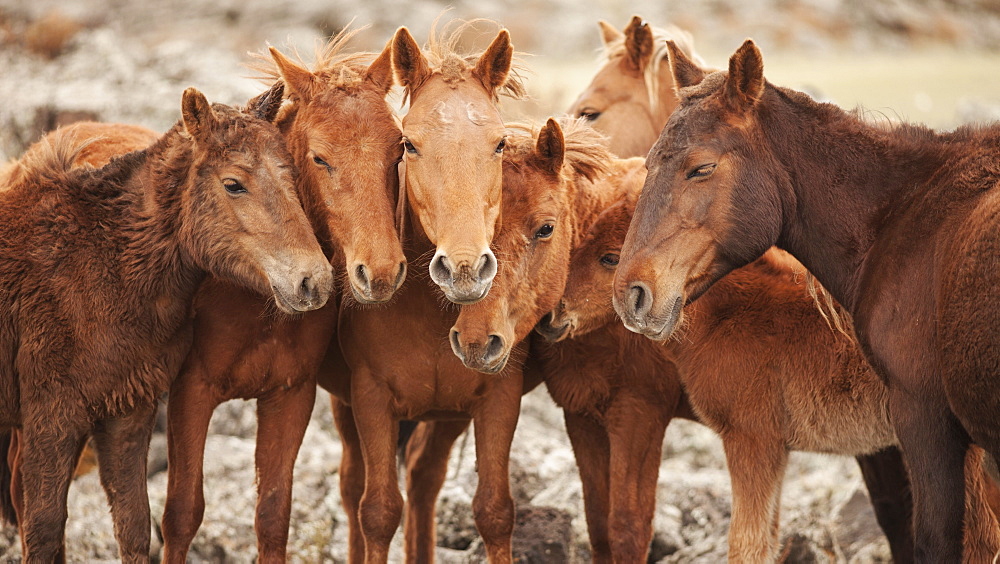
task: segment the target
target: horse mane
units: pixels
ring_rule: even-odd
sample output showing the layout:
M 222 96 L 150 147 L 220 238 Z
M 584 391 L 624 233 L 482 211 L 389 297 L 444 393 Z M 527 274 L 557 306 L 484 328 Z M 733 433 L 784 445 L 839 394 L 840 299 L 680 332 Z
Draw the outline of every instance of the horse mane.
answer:
M 41 141 L 18 160 L 10 163 L 3 169 L 8 184 L 3 189 L 5 190 L 22 183 L 29 178 L 47 183 L 61 183 L 69 176 L 76 160 L 86 147 L 101 138 L 93 138 L 78 144 L 74 138 L 60 137 L 54 142 L 48 137 L 43 137 Z M 88 170 L 93 167 L 85 166 Z
M 380 54 L 372 52 L 350 52 L 345 50 L 356 35 L 369 26 L 353 29 L 348 25 L 324 44 L 317 42 L 315 49 L 313 66 L 306 62 L 298 50 L 293 48 L 291 58 L 302 67 L 311 69 L 314 74 L 323 79 L 328 87 L 337 88 L 345 88 L 359 85 L 364 80 L 364 72 Z M 255 78 L 269 84 L 282 79 L 279 68 L 266 49 L 262 51 L 249 53 L 252 60 L 246 66 L 256 73 Z
M 463 39 L 469 32 L 477 32 L 482 35 L 486 31 L 479 28 L 484 24 L 498 32 L 503 28 L 498 22 L 481 18 L 470 20 L 452 20 L 439 29 L 438 25 L 442 16 L 438 16 L 432 24 L 428 39 L 422 50 L 431 68 L 448 83 L 464 80 L 464 72 L 473 67 L 484 51 L 469 53 L 463 53 L 459 46 Z M 522 99 L 526 97 L 526 89 L 521 75 L 528 69 L 520 58 L 521 53 L 515 52 L 505 83 L 492 95 L 495 103 L 501 93 L 513 99 Z M 403 104 L 408 101 L 412 92 L 410 87 L 404 87 Z
M 644 69 L 643 76 L 644 81 L 651 106 L 655 108 L 659 106 L 659 85 L 662 72 L 670 73 L 667 40 L 673 41 L 694 63 L 703 68 L 707 66 L 703 59 L 695 52 L 692 33 L 672 25 L 664 27 L 649 26 L 653 36 L 654 50 L 649 62 Z M 600 67 L 616 58 L 626 56 L 626 37 L 624 35 L 605 45 L 599 59 Z
M 610 163 L 615 157 L 606 147 L 605 136 L 593 129 L 585 119 L 566 116 L 557 120 L 563 132 L 565 150 L 563 172 L 569 174 L 568 181 L 578 176 L 593 181 L 610 171 Z M 533 153 L 540 127 L 537 123 L 529 122 L 506 124 L 508 134 L 504 157 L 506 162 L 514 166 L 521 166 L 526 158 Z

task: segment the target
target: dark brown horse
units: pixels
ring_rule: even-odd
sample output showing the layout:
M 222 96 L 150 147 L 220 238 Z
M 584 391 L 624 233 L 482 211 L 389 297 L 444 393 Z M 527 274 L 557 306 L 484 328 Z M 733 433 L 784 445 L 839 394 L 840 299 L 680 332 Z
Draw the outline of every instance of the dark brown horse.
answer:
M 853 455 L 868 454 L 897 444 L 886 409 L 888 391 L 865 361 L 838 306 L 821 314 L 809 289 L 804 268 L 784 252 L 774 249 L 752 264 L 728 274 L 685 311 L 688 320 L 681 338 L 660 344 L 626 330 L 617 319 L 610 299 L 613 277 L 638 194 L 637 189 L 599 216 L 582 243 L 574 251 L 567 288 L 559 307 L 537 329 L 548 337 L 561 342 L 545 347 L 533 346 L 532 355 L 540 362 L 550 394 L 563 409 L 583 481 L 587 517 L 595 561 L 641 561 L 650 545 L 662 436 L 672 416 L 696 417 L 721 435 L 732 482 L 732 516 L 729 535 L 729 559 L 738 562 L 773 562 L 777 554 L 779 497 L 789 451 L 798 450 Z M 967 458 L 975 528 L 967 532 L 967 561 L 988 561 L 1000 546 L 1000 532 L 984 498 L 980 449 Z M 845 332 L 834 330 L 838 322 Z
M 919 562 L 954 562 L 962 558 L 963 500 L 964 469 L 970 442 L 983 446 L 994 458 L 1000 454 L 1000 433 L 995 414 L 1000 405 L 998 321 L 1000 305 L 992 290 L 1000 280 L 992 257 L 1000 248 L 995 222 L 1000 206 L 995 196 L 1000 178 L 1000 126 L 964 127 L 943 135 L 915 125 L 875 126 L 831 104 L 821 104 L 800 93 L 768 84 L 764 78 L 762 56 L 749 40 L 730 59 L 728 71 L 706 74 L 678 49 L 671 48 L 672 69 L 682 101 L 647 160 L 650 173 L 624 245 L 614 288 L 614 305 L 627 327 L 656 339 L 667 339 L 682 321 L 684 304 L 696 299 L 727 272 L 753 261 L 775 243 L 798 258 L 853 316 L 859 340 L 871 364 L 888 385 L 890 415 L 910 473 L 914 502 L 915 555 Z
M 329 348 L 338 349 L 335 337 L 339 302 L 300 316 L 275 315 L 264 296 L 235 287 L 224 280 L 208 279 L 194 301 L 194 345 L 170 392 L 168 420 L 169 465 L 167 495 L 163 519 L 164 561 L 184 562 L 205 510 L 202 470 L 208 425 L 216 405 L 231 399 L 257 399 L 258 429 L 256 458 L 258 499 L 255 524 L 259 562 L 285 562 L 291 502 L 293 466 L 313 407 L 318 373 Z M 271 49 L 272 60 L 258 66 L 268 79 L 282 79 L 294 101 L 278 116 L 278 124 L 300 173 L 295 186 L 322 245 L 351 290 L 343 299 L 368 305 L 389 300 L 405 278 L 406 264 L 394 221 L 398 181 L 396 167 L 402 154 L 401 133 L 385 97 L 393 83 L 389 46 L 380 54 L 346 52 L 345 47 L 355 32 L 343 32 L 328 43 L 312 71 Z M 343 370 L 330 377 L 345 378 Z
M 280 102 L 280 88 L 254 99 L 245 111 L 210 103 L 198 91 L 189 88 L 182 97 L 182 120 L 151 147 L 115 159 L 102 169 L 72 169 L 79 143 L 50 144 L 17 164 L 0 195 L 0 211 L 5 219 L 0 229 L 0 299 L 4 304 L 0 326 L 0 426 L 21 428 L 20 468 L 23 484 L 22 541 L 25 561 L 50 561 L 61 557 L 68 483 L 85 436 L 91 432 L 98 450 L 101 480 L 108 495 L 123 561 L 146 560 L 149 553 L 149 508 L 146 493 L 146 453 L 157 399 L 169 386 L 190 346 L 191 334 L 188 312 L 197 287 L 207 272 L 273 295 L 280 309 L 303 312 L 324 305 L 332 287 L 332 274 L 292 189 L 292 161 L 272 121 Z

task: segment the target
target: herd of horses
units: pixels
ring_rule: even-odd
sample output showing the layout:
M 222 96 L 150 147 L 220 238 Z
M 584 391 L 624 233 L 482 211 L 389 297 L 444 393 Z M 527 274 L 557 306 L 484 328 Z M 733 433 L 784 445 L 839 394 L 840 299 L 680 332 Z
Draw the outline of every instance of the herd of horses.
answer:
M 913 125 L 871 125 L 851 113 L 765 81 L 760 50 L 745 42 L 722 72 L 705 68 L 684 30 L 654 28 L 634 17 L 623 31 L 601 21 L 603 64 L 566 118 L 535 126 L 504 123 L 498 97 L 525 94 L 509 34 L 501 28 L 485 51 L 467 56 L 456 49 L 467 24 L 431 36 L 423 48 L 401 27 L 380 54 L 350 51 L 351 31 L 331 39 L 311 67 L 272 48 L 252 64 L 274 86 L 241 108 L 211 104 L 194 88 L 183 92 L 180 121 L 164 135 L 133 126 L 81 122 L 50 133 L 0 172 L 0 443 L 0 515 L 18 526 L 25 562 L 63 560 L 67 491 L 84 443 L 92 436 L 123 562 L 151 557 L 146 457 L 158 399 L 168 391 L 168 487 L 162 523 L 165 562 L 184 562 L 204 512 L 202 469 L 208 424 L 215 406 L 234 398 L 258 400 L 256 535 L 260 562 L 285 561 L 294 464 L 319 386 L 328 392 L 343 447 L 340 478 L 352 562 L 384 562 L 404 512 L 407 561 L 434 561 L 436 503 L 452 445 L 473 421 L 478 479 L 472 510 L 490 562 L 511 562 L 514 514 L 507 467 L 522 394 L 543 383 L 563 412 L 581 475 L 593 559 L 597 562 L 643 562 L 649 549 L 664 431 L 674 416 L 699 421 L 721 435 L 732 481 L 731 562 L 772 562 L 779 556 L 779 495 L 790 450 L 856 455 L 895 562 L 993 562 L 1000 549 L 1000 492 L 983 461 L 1000 455 L 1000 393 L 996 287 L 1000 174 L 1000 126 L 964 127 L 944 135 Z M 419 422 L 405 444 L 406 502 L 398 487 L 397 446 L 403 420 Z M 409 110 L 399 120 L 385 96 L 401 85 Z

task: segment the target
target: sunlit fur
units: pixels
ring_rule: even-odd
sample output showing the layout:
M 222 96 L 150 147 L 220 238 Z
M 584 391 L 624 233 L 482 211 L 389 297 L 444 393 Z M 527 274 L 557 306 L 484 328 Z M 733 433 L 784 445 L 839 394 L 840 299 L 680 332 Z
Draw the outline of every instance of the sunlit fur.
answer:
M 182 121 L 147 148 L 114 159 L 98 148 L 119 133 L 110 125 L 96 138 L 54 133 L 26 152 L 1 195 L 0 297 L 7 303 L 0 325 L 0 388 L 0 428 L 20 427 L 20 444 L 13 461 L 23 495 L 18 513 L 25 561 L 49 561 L 61 557 L 68 483 L 86 435 L 93 434 L 123 561 L 145 559 L 149 553 L 149 510 L 146 492 L 146 454 L 157 400 L 167 389 L 190 346 L 189 308 L 198 284 L 207 273 L 245 284 L 303 309 L 325 303 L 332 281 L 328 267 L 292 188 L 292 163 L 276 129 L 266 120 L 273 117 L 273 90 L 253 100 L 245 111 L 209 103 L 193 88 L 182 95 Z M 106 149 L 113 152 L 137 148 L 150 140 L 148 134 L 126 127 Z M 223 184 L 237 179 L 247 192 L 232 195 Z M 73 132 L 90 134 L 101 125 L 74 126 Z M 99 170 L 87 166 L 109 161 Z
M 998 365 L 1000 305 L 992 291 L 999 281 L 993 258 L 1000 249 L 995 223 L 1000 205 L 993 195 L 1000 177 L 1000 126 L 995 124 L 939 133 L 914 125 L 873 126 L 831 104 L 819 104 L 803 94 L 766 83 L 760 51 L 749 39 L 731 58 L 728 71 L 701 76 L 679 51 L 671 51 L 675 79 L 682 76 L 681 102 L 647 161 L 650 175 L 625 242 L 614 288 L 614 306 L 628 326 L 662 339 L 677 321 L 674 304 L 693 300 L 727 272 L 754 260 L 775 244 L 797 257 L 853 316 L 857 337 L 871 364 L 888 385 L 890 413 L 910 475 L 914 504 L 915 559 L 928 562 L 958 561 L 962 556 L 962 530 L 978 524 L 964 522 L 963 486 L 968 447 L 973 441 L 995 457 L 1000 454 Z M 704 163 L 716 164 L 713 174 L 691 176 Z
M 619 32 L 605 22 L 601 22 L 604 42 L 598 69 L 591 82 L 569 108 L 569 115 L 589 118 L 593 127 L 607 136 L 610 150 L 621 157 L 645 156 L 655 141 L 677 103 L 673 78 L 670 71 L 666 41 L 673 40 L 690 57 L 700 63 L 702 59 L 694 52 L 692 34 L 673 26 L 659 28 L 643 22 L 638 16 L 634 16 L 626 28 Z
M 406 276 L 405 259 L 394 220 L 398 183 L 396 168 L 401 152 L 399 127 L 385 97 L 392 84 L 389 47 L 381 53 L 352 53 L 347 46 L 355 32 L 344 31 L 319 50 L 313 70 L 274 51 L 255 66 L 268 80 L 282 79 L 292 100 L 279 113 L 278 124 L 299 170 L 296 186 L 319 241 L 343 280 L 341 300 L 321 310 L 293 317 L 275 313 L 264 298 L 218 280 L 207 281 L 201 288 L 194 307 L 195 341 L 191 352 L 171 390 L 168 418 L 168 483 L 162 530 L 165 562 L 184 562 L 204 512 L 202 465 L 209 419 L 216 405 L 235 398 L 257 398 L 258 425 L 256 466 L 258 498 L 255 523 L 259 562 L 285 562 L 292 489 L 292 469 L 311 412 L 320 371 L 323 385 L 332 387 L 347 376 L 344 370 L 322 370 L 323 363 L 339 365 L 336 331 L 339 308 L 364 303 L 386 303 L 394 294 Z

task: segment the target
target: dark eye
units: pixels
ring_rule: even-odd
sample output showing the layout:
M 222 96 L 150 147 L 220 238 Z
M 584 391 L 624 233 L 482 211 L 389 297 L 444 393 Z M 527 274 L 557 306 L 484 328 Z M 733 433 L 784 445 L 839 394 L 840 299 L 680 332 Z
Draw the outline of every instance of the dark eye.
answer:
M 331 168 L 329 164 L 324 160 L 320 157 L 314 155 L 313 160 L 313 161 L 316 165 L 325 167 L 326 168 Z
M 506 145 L 506 140 L 505 138 L 500 141 L 495 150 L 496 154 L 501 154 L 503 151 Z
M 601 112 L 594 110 L 590 108 L 585 108 L 579 112 L 579 116 L 589 121 L 594 121 L 601 116 Z
M 246 188 L 238 181 L 234 179 L 230 178 L 223 179 L 223 184 L 228 193 L 235 195 L 247 193 Z
M 418 152 L 414 145 L 407 139 L 404 138 L 403 141 L 404 148 L 408 154 L 418 154 Z
M 554 230 L 554 226 L 551 224 L 544 224 L 535 232 L 534 237 L 537 239 L 545 239 L 549 238 L 552 234 Z
M 619 255 L 616 253 L 608 253 L 600 257 L 599 261 L 603 266 L 610 267 L 616 267 L 619 263 Z
M 687 179 L 697 178 L 702 177 L 706 177 L 712 174 L 716 168 L 717 165 L 714 163 L 699 166 L 690 171 L 687 175 Z

